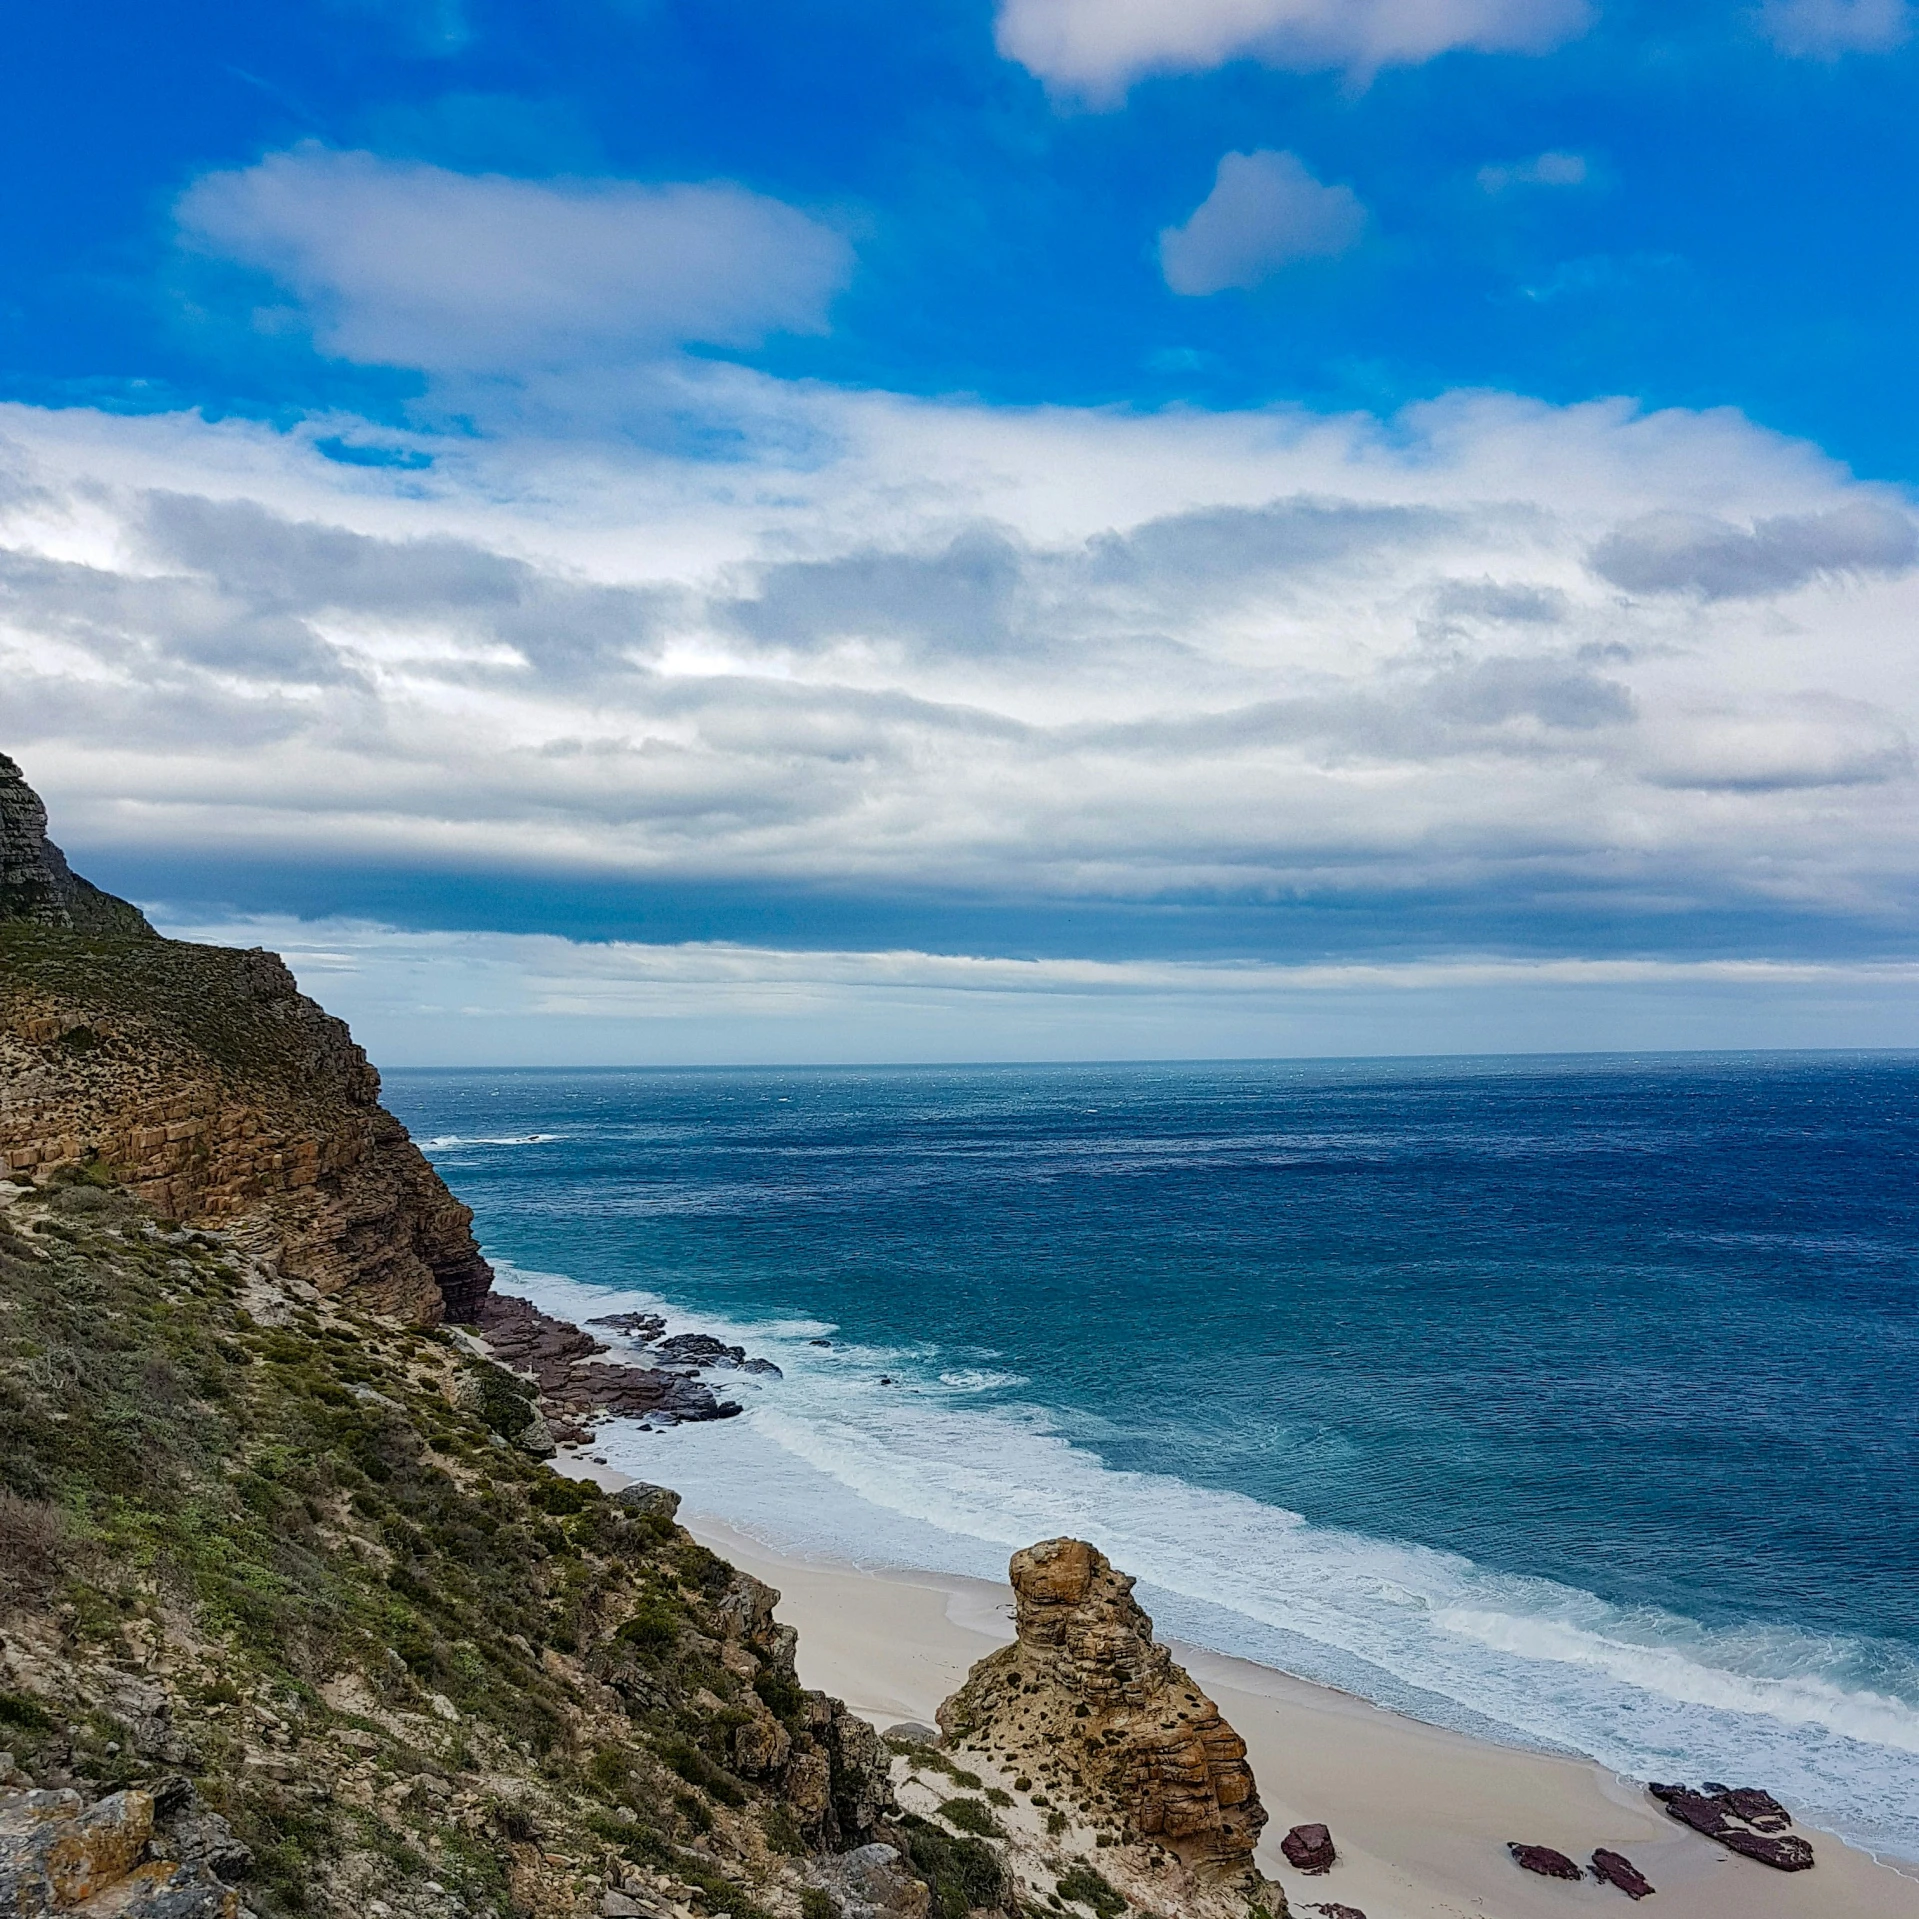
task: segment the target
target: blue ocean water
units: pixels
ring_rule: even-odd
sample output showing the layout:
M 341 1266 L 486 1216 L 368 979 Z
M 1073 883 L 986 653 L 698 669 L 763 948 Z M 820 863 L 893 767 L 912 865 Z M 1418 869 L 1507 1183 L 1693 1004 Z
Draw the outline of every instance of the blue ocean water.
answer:
M 1919 1057 L 1778 1055 L 1112 1067 L 390 1075 L 387 1097 L 465 1200 L 505 1282 L 574 1317 L 657 1300 L 680 1328 L 723 1330 L 781 1363 L 784 1380 L 722 1382 L 748 1413 L 717 1426 L 609 1433 L 599 1451 L 781 1546 L 999 1577 L 1009 1548 L 1064 1530 L 1089 1535 L 1132 1572 L 1164 1633 L 1335 1683 L 1441 1724 L 1586 1753 L 1632 1776 L 1749 1779 L 1852 1837 L 1919 1859 Z

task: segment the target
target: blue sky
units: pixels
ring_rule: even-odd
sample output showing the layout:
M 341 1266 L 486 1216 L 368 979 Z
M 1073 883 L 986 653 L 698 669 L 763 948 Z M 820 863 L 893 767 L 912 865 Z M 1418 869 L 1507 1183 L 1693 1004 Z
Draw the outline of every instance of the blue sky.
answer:
M 45 790 L 81 863 L 184 924 L 314 929 L 327 998 L 376 1022 L 390 1058 L 479 1059 L 507 1043 L 518 1058 L 1296 1051 L 1603 1043 L 1913 1043 L 1915 696 L 1919 41 L 1906 0 L 1643 6 L 1603 0 L 946 0 L 925 5 L 336 0 L 270 9 L 21 8 L 0 90 L 0 739 Z M 420 939 L 471 938 L 499 991 L 425 1011 Z M 606 941 L 630 943 L 675 1036 L 605 976 Z M 932 964 L 954 954 L 1068 969 L 979 987 Z M 650 972 L 665 951 L 721 955 L 694 986 Z M 1499 966 L 1551 967 L 1524 1017 Z M 829 982 L 795 983 L 794 953 L 847 955 Z M 872 958 L 898 951 L 931 965 L 904 985 Z

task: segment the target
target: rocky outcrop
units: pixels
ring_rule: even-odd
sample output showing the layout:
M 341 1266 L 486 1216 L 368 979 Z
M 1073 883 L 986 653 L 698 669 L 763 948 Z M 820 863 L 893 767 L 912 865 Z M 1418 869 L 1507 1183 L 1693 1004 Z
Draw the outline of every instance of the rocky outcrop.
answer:
M 737 1416 L 742 1410 L 738 1403 L 719 1400 L 709 1387 L 683 1373 L 639 1365 L 600 1362 L 609 1347 L 580 1328 L 541 1311 L 525 1299 L 494 1293 L 485 1298 L 475 1319 L 477 1334 L 493 1354 L 537 1385 L 541 1410 L 555 1438 L 574 1443 L 588 1438 L 587 1417 L 599 1415 L 627 1418 L 655 1428 Z
M 1809 1841 L 1789 1831 L 1791 1820 L 1784 1807 L 1768 1793 L 1758 1788 L 1730 1788 L 1709 1782 L 1703 1791 L 1694 1791 L 1682 1785 L 1653 1784 L 1648 1788 L 1672 1817 L 1739 1854 L 1783 1871 L 1811 1870 L 1816 1861 Z
M 161 939 L 134 908 L 80 881 L 47 837 L 44 811 L 12 761 L 0 756 L 0 1171 L 36 1178 L 84 1167 L 128 1186 L 165 1219 L 222 1229 L 327 1295 L 350 1289 L 364 1305 L 422 1324 L 473 1317 L 493 1278 L 471 1232 L 471 1212 L 451 1195 L 397 1120 L 379 1104 L 380 1079 L 344 1025 L 303 995 L 278 956 Z
M 1168 1852 L 1196 1876 L 1223 1884 L 1257 1885 L 1253 1851 L 1266 1820 L 1241 1739 L 1154 1637 L 1151 1621 L 1132 1597 L 1133 1582 L 1084 1541 L 1057 1538 L 1016 1553 L 1009 1568 L 1016 1601 L 1017 1642 L 976 1665 L 963 1688 L 940 1708 L 939 1723 L 950 1739 L 964 1738 L 1072 1796 L 1121 1843 Z

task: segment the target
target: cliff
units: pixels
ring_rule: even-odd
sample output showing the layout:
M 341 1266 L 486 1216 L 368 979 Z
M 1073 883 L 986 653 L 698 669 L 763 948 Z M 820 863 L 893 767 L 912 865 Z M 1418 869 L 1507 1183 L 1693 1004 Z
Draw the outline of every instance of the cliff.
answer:
M 455 1200 L 379 1098 L 379 1078 L 343 1024 L 304 996 L 278 956 L 164 940 L 136 909 L 79 879 L 47 836 L 46 812 L 13 761 L 0 754 L 0 1169 L 31 1173 L 90 1163 L 106 1168 L 165 1219 L 228 1230 L 243 1244 L 328 1294 L 350 1290 L 367 1306 L 421 1323 L 474 1318 L 493 1278 L 471 1234 L 471 1211 Z

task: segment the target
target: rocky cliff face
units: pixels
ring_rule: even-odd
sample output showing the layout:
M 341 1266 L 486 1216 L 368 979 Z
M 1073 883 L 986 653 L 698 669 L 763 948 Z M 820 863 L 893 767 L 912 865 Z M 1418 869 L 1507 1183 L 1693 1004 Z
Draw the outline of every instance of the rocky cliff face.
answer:
M 1276 1888 L 1266 1889 L 1253 1866 L 1253 1851 L 1266 1820 L 1240 1738 L 1154 1636 L 1151 1621 L 1132 1597 L 1133 1582 L 1084 1541 L 1056 1538 L 1016 1553 L 1009 1568 L 1016 1599 L 1017 1642 L 976 1665 L 963 1688 L 943 1705 L 938 1718 L 949 1739 L 989 1756 L 999 1768 L 1038 1782 L 1048 1804 L 1097 1829 L 1112 1861 L 1108 1875 L 1142 1870 L 1163 1901 L 1171 1886 L 1151 1875 L 1169 1856 L 1188 1872 L 1200 1896 L 1210 1886 L 1284 1909 Z
M 46 834 L 46 813 L 12 761 L 0 755 L 0 1169 L 35 1174 L 86 1163 L 105 1167 L 166 1219 L 222 1228 L 326 1294 L 350 1289 L 367 1306 L 423 1324 L 474 1317 L 493 1277 L 471 1234 L 471 1212 L 452 1196 L 380 1100 L 378 1076 L 344 1025 L 304 996 L 278 956 L 162 940 L 135 909 L 77 878 Z

